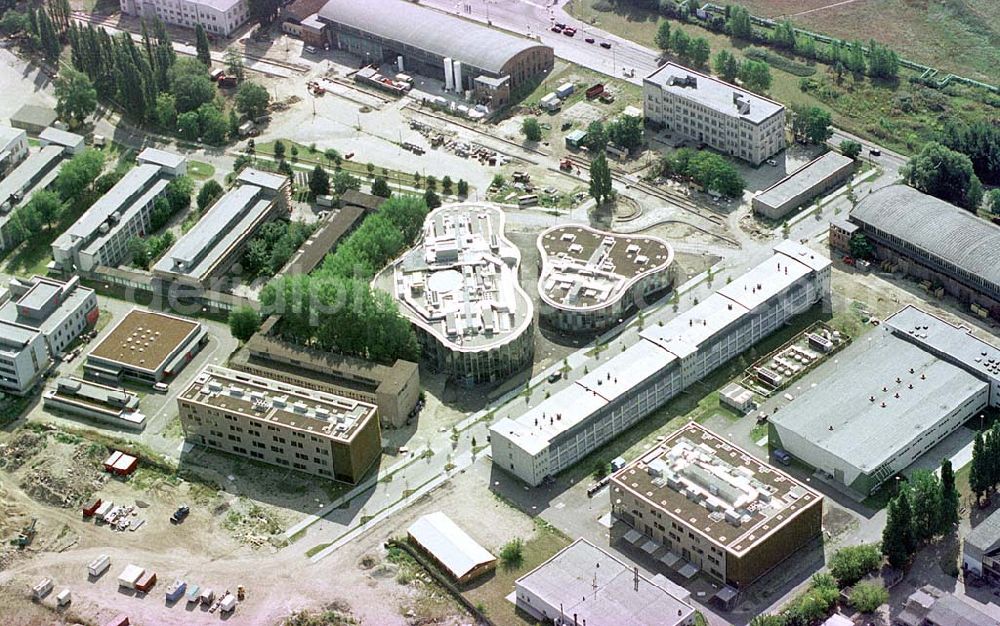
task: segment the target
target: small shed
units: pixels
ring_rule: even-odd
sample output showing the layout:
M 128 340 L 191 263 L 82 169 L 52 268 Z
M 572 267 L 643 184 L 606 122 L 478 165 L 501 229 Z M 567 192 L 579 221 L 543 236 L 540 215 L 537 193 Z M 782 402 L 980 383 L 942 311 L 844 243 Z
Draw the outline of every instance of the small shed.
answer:
M 408 530 L 409 540 L 429 556 L 446 572 L 460 583 L 465 583 L 496 568 L 496 558 L 467 534 L 442 512 L 434 512 L 418 519 Z
M 50 108 L 32 105 L 23 105 L 10 119 L 10 126 L 21 129 L 33 135 L 38 135 L 45 129 L 55 123 L 57 116 L 54 110 Z
M 85 147 L 85 138 L 80 135 L 54 127 L 49 127 L 40 132 L 39 138 L 40 142 L 43 146 L 52 145 L 60 146 L 64 149 L 64 153 L 70 155 L 75 155 L 81 152 Z
M 744 387 L 736 383 L 731 383 L 720 390 L 720 401 L 724 404 L 744 414 L 753 409 L 754 401 L 754 397 L 752 392 Z
M 127 476 L 134 472 L 137 466 L 137 458 L 116 450 L 104 461 L 104 467 L 106 471 L 122 476 Z
M 585 130 L 577 129 L 572 131 L 565 136 L 565 144 L 567 148 L 579 148 L 583 145 L 587 138 L 587 134 Z

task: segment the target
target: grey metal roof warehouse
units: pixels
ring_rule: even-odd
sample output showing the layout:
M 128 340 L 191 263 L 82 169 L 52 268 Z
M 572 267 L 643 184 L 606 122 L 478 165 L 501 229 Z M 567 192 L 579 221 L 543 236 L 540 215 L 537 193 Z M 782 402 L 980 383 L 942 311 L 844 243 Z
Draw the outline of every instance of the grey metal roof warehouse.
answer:
M 995 290 L 1000 283 L 1000 228 L 963 209 L 905 185 L 892 185 L 879 190 L 864 198 L 851 212 L 852 221 L 859 222 L 898 239 L 928 255 L 949 263 L 971 276 L 980 278 L 992 284 Z
M 828 152 L 796 170 L 773 185 L 760 192 L 755 200 L 772 207 L 779 207 L 808 191 L 812 187 L 839 173 L 853 164 L 853 160 L 836 152 Z
M 542 46 L 538 42 L 450 16 L 443 13 L 398 0 L 329 0 L 319 12 L 320 19 L 346 26 L 447 58 L 452 58 L 490 72 L 499 73 L 512 57 L 528 49 Z

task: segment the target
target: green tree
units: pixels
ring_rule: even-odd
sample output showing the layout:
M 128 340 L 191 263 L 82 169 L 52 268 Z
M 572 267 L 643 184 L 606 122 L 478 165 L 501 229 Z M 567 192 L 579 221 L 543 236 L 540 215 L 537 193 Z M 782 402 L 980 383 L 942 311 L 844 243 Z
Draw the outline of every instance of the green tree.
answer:
M 595 200 L 598 206 L 605 204 L 612 196 L 613 192 L 613 185 L 611 171 L 604 153 L 600 152 L 592 161 L 590 167 L 590 174 L 589 193 Z
M 428 208 L 433 209 L 442 205 L 441 201 L 439 197 L 434 190 L 428 188 L 425 192 L 423 196 L 424 201 Z
M 436 191 L 437 189 L 437 178 L 433 175 L 428 175 L 425 179 L 425 188 L 429 190 Z
M 188 111 L 177 116 L 177 128 L 180 135 L 183 139 L 190 141 L 197 141 L 200 135 L 200 119 L 197 111 Z
M 184 57 L 177 60 L 169 70 L 170 91 L 175 97 L 176 110 L 180 114 L 198 109 L 202 105 L 210 102 L 215 98 L 216 88 L 209 76 L 207 68 L 196 59 Z
M 63 200 L 71 202 L 80 197 L 84 192 L 88 190 L 103 170 L 105 156 L 103 152 L 99 150 L 88 148 L 74 156 L 61 167 L 53 185 Z
M 796 53 L 808 59 L 816 59 L 817 55 L 816 39 L 812 36 L 807 34 L 802 34 L 796 38 L 795 48 Z
M 734 55 L 727 50 L 721 50 L 715 56 L 713 62 L 713 68 L 716 74 L 723 80 L 731 83 L 735 81 L 740 71 L 740 64 Z
M 185 210 L 190 206 L 191 198 L 194 187 L 194 181 L 189 177 L 185 175 L 176 177 L 169 182 L 165 188 L 165 195 L 164 196 L 169 204 L 171 212 L 176 213 Z
M 660 50 L 665 52 L 670 49 L 671 37 L 671 29 L 669 23 L 665 20 L 661 20 L 658 25 L 657 32 L 654 39 L 655 44 Z
M 872 77 L 881 78 L 892 80 L 897 78 L 899 66 L 899 59 L 897 54 L 886 46 L 879 43 L 874 40 L 870 40 L 868 45 L 869 51 L 869 73 Z
M 356 178 L 346 171 L 341 170 L 334 173 L 330 180 L 332 189 L 334 194 L 340 196 L 346 191 L 350 189 L 356 190 L 360 189 L 361 183 L 360 179 Z
M 832 136 L 832 118 L 830 112 L 817 106 L 808 106 L 797 104 L 792 106 L 792 133 L 800 140 L 815 144 L 822 144 Z
M 537 119 L 532 117 L 528 117 L 523 120 L 521 131 L 526 140 L 530 142 L 537 142 L 542 140 L 542 129 Z
M 501 548 L 500 555 L 501 562 L 506 569 L 511 570 L 519 568 L 523 563 L 523 541 L 519 538 L 515 538 L 507 543 Z
M 643 137 L 643 128 L 642 119 L 638 117 L 626 115 L 622 115 L 607 125 L 607 135 L 609 140 L 615 144 L 631 152 L 637 149 L 641 146 Z
M 941 504 L 939 532 L 944 533 L 950 532 L 959 521 L 959 513 L 960 497 L 956 486 L 955 477 L 951 461 L 947 458 L 942 461 L 940 472 L 941 479 L 940 483 L 941 489 L 940 500 Z
M 941 496 L 942 492 L 940 482 L 936 475 L 927 470 L 917 470 L 911 475 L 908 485 L 913 523 L 914 535 L 917 542 L 928 541 L 935 535 L 942 526 L 941 518 L 942 508 Z
M 226 74 L 235 77 L 238 82 L 242 82 L 245 78 L 245 67 L 242 54 L 236 48 L 228 48 L 224 56 L 224 62 L 226 66 Z
M 680 28 L 676 28 L 671 34 L 671 38 L 670 47 L 673 52 L 679 56 L 687 56 L 689 52 L 690 38 L 687 33 Z
M 149 247 L 147 242 L 143 239 L 139 237 L 132 237 L 128 243 L 128 248 L 132 261 L 132 265 L 136 267 L 144 270 L 148 269 L 151 260 Z
M 752 618 L 747 626 L 786 626 L 787 621 L 783 614 L 761 614 Z
M 749 11 L 741 6 L 729 5 L 729 16 L 726 23 L 727 31 L 735 38 L 747 41 L 752 40 L 753 31 Z
M 385 178 L 378 175 L 373 181 L 371 185 L 371 191 L 372 195 L 388 198 L 391 196 L 392 192 Z
M 329 194 L 330 188 L 330 183 L 328 174 L 321 166 L 316 165 L 311 173 L 309 180 L 309 186 L 310 194 L 314 197 Z
M 458 196 L 464 198 L 468 196 L 469 190 L 469 186 L 467 182 L 463 179 L 459 179 L 457 183 L 457 192 Z M 1000 202 L 1000 198 L 998 198 L 998 202 Z M 1000 207 L 998 207 L 998 211 L 1000 211 Z
M 868 614 L 873 613 L 889 601 L 889 593 L 885 587 L 881 584 L 876 582 L 864 581 L 855 585 L 851 591 L 850 598 L 851 604 L 861 612 Z
M 449 175 L 445 175 L 442 179 L 442 191 L 447 194 L 451 194 L 453 189 L 453 181 Z
M 839 145 L 840 152 L 844 155 L 854 160 L 858 158 L 862 150 L 862 146 L 859 142 L 845 138 Z
M 789 20 L 784 20 L 777 23 L 773 29 L 771 35 L 771 41 L 773 46 L 787 50 L 795 49 L 796 39 L 794 27 Z
M 593 152 L 604 152 L 608 142 L 608 133 L 602 121 L 596 120 L 589 123 L 586 133 L 585 144 L 588 149 Z
M 991 189 L 986 195 L 987 205 L 991 213 L 995 215 L 1000 215 L 1000 189 Z
M 280 140 L 275 140 L 273 147 L 273 152 L 275 159 L 280 160 L 284 159 L 285 154 L 286 150 L 284 142 Z
M 196 203 L 199 211 L 203 211 L 211 205 L 217 199 L 223 195 L 224 191 L 221 185 L 214 179 L 208 179 L 198 192 Z
M 249 0 L 248 7 L 250 20 L 264 27 L 268 26 L 275 18 L 281 5 L 280 0 Z
M 229 326 L 233 337 L 243 342 L 248 340 L 259 330 L 261 322 L 260 315 L 252 308 L 248 306 L 242 306 L 231 311 L 228 320 Z
M 831 557 L 828 565 L 831 573 L 840 587 L 849 587 L 870 573 L 878 569 L 882 562 L 883 557 L 877 544 L 861 544 L 838 549 Z
M 875 258 L 875 250 L 868 238 L 862 233 L 858 232 L 853 235 L 849 241 L 849 249 L 852 256 L 856 258 L 871 260 Z
M 225 143 L 229 127 L 228 121 L 222 112 L 212 103 L 205 103 L 199 107 L 198 112 L 200 132 L 202 140 L 211 145 L 220 145 Z
M 952 150 L 939 143 L 929 141 L 917 155 L 911 158 L 900 173 L 910 185 L 921 191 L 975 212 L 981 203 L 983 195 L 983 188 L 973 169 L 972 163 L 968 156 Z
M 200 23 L 198 23 L 195 28 L 196 46 L 196 58 L 207 67 L 211 66 L 212 60 L 211 62 L 210 45 L 206 32 Z
M 27 203 L 30 207 L 30 211 L 34 212 L 39 222 L 44 224 L 50 229 L 59 218 L 64 210 L 65 204 L 58 194 L 52 191 L 46 190 L 40 190 L 32 195 L 31 199 Z
M 176 99 L 171 93 L 160 93 L 157 97 L 154 108 L 153 119 L 160 128 L 172 132 L 176 130 L 177 126 L 177 118 Z
M 769 67 L 766 62 L 747 59 L 741 65 L 738 77 L 747 89 L 759 93 L 764 93 L 770 88 L 772 80 Z
M 56 110 L 59 116 L 74 125 L 81 123 L 96 110 L 97 100 L 97 92 L 87 75 L 72 68 L 68 67 L 61 70 L 55 82 Z
M 236 94 L 236 108 L 242 114 L 251 119 L 255 119 L 264 116 L 270 103 L 270 96 L 267 90 L 259 84 L 247 81 L 241 84 Z
M 710 43 L 703 37 L 697 37 L 690 42 L 689 49 L 689 57 L 696 67 L 704 67 L 708 62 L 711 54 Z
M 913 532 L 913 522 L 907 492 L 902 492 L 893 498 L 888 505 L 886 525 L 883 530 L 882 539 L 882 552 L 887 558 L 890 565 L 895 568 L 901 568 L 907 564 L 916 547 L 916 542 Z
M 979 432 L 975 437 L 969 477 L 969 488 L 975 496 L 977 504 L 981 501 L 983 497 L 991 486 L 988 475 L 990 471 L 989 466 L 991 460 L 987 457 L 983 433 Z
M 53 24 L 51 19 L 46 11 L 39 9 L 37 13 L 38 35 L 43 56 L 51 63 L 55 63 L 58 61 L 62 48 L 59 37 Z
M 337 164 L 341 163 L 342 157 L 336 149 L 330 148 L 324 151 L 324 158 L 329 162 Z

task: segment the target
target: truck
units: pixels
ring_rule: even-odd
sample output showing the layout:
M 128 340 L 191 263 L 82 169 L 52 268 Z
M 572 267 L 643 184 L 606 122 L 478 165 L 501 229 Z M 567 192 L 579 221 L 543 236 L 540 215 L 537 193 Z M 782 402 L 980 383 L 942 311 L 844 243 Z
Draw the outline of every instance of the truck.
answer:
M 178 524 L 184 521 L 190 512 L 190 508 L 186 505 L 182 505 L 173 513 L 170 519 L 171 523 Z
M 228 592 L 222 599 L 220 603 L 220 610 L 224 613 L 228 613 L 233 611 L 236 607 L 237 601 L 236 597 L 232 594 Z
M 110 568 L 111 562 L 110 556 L 106 554 L 102 554 L 88 564 L 88 575 L 95 578 L 100 576 Z
M 111 501 L 105 501 L 95 510 L 94 517 L 99 520 L 103 520 L 105 516 L 111 511 L 115 504 Z
M 166 591 L 165 595 L 167 602 L 177 602 L 184 594 L 187 588 L 187 582 L 178 579 L 173 581 Z

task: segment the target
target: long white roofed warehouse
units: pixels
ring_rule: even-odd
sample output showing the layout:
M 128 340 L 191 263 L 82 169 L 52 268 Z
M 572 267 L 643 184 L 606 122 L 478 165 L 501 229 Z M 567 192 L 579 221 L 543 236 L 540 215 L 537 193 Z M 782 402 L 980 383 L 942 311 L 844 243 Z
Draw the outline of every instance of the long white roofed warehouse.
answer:
M 499 108 L 509 102 L 511 92 L 534 78 L 543 76 L 553 69 L 554 49 L 528 39 L 399 0 L 330 0 L 318 13 L 319 20 L 326 25 L 331 46 L 358 55 L 366 64 L 378 64 L 384 61 L 403 62 L 400 71 L 413 72 L 444 81 L 447 88 L 459 91 L 471 90 L 475 99 Z

